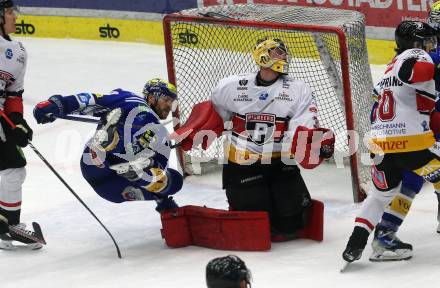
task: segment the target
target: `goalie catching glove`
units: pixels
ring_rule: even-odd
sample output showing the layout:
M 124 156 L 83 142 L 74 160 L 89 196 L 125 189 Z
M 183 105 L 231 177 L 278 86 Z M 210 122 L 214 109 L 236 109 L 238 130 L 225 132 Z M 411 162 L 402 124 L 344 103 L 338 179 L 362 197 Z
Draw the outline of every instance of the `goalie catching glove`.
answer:
M 334 152 L 335 137 L 333 132 L 329 129 L 325 128 L 308 128 L 300 125 L 295 132 L 292 142 L 291 153 L 295 155 L 296 160 L 304 169 L 312 169 L 320 165 L 323 159 L 331 158 Z
M 193 146 L 197 146 L 201 143 L 205 151 L 214 140 L 221 135 L 224 130 L 223 120 L 214 107 L 211 101 L 206 101 L 197 104 L 194 106 L 188 119 L 185 123 L 172 134 L 170 135 L 170 139 L 174 140 L 181 145 L 181 148 L 185 151 L 191 150 Z M 209 136 L 215 136 L 214 138 Z

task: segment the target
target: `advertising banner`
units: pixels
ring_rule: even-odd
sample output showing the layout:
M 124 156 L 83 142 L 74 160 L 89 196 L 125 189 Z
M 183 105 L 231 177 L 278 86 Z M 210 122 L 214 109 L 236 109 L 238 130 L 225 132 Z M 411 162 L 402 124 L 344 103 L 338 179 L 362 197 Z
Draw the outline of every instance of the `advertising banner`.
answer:
M 366 17 L 366 26 L 395 28 L 401 20 L 418 20 L 425 21 L 430 7 L 433 1 L 429 0 L 198 0 L 199 7 L 205 7 L 214 5 L 235 4 L 244 4 L 248 3 L 259 4 L 264 4 L 287 5 L 324 7 L 329 8 L 355 10 L 363 13 Z
M 28 7 L 60 8 L 86 9 L 107 10 L 155 13 L 165 14 L 191 8 L 197 8 L 197 0 L 131 0 L 129 1 L 121 0 L 46 0 L 14 0 L 19 6 Z

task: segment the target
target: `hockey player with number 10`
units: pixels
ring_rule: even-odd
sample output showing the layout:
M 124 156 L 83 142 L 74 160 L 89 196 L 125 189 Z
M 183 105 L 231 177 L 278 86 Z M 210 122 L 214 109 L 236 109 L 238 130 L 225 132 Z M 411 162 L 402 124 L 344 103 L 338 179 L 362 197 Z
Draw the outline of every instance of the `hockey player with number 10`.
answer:
M 181 189 L 183 182 L 182 175 L 174 169 L 168 168 L 168 161 L 171 148 L 167 130 L 159 121 L 167 117 L 177 96 L 176 87 L 166 81 L 156 78 L 147 82 L 144 88 L 142 97 L 128 91 L 117 89 L 108 94 L 84 93 L 66 96 L 56 95 L 52 96 L 46 101 L 38 103 L 34 109 L 34 116 L 37 122 L 43 124 L 55 121 L 58 118 L 63 118 L 70 114 L 88 115 L 102 118 L 95 134 L 86 146 L 80 163 L 83 176 L 99 196 L 109 201 L 116 203 L 131 201 L 153 200 L 157 202 L 156 210 L 160 212 L 178 207 L 170 195 L 177 193 Z
M 437 41 L 434 30 L 425 23 L 414 21 L 403 21 L 396 27 L 395 35 L 397 47 L 397 55 L 388 65 L 384 74 L 374 89 L 374 95 L 377 99 L 371 113 L 372 131 L 370 140 L 373 163 L 371 171 L 374 185 L 355 220 L 355 226 L 342 256 L 348 263 L 360 259 L 370 234 L 384 212 L 385 206 L 389 204 L 388 212 L 392 213 L 394 218 L 402 221 L 408 212 L 415 194 L 420 188 L 405 184 L 404 188 L 400 189 L 402 180 L 409 179 L 403 177 L 406 173 L 411 172 L 434 184 L 436 191 L 440 192 L 440 158 L 429 150 L 433 145 L 435 141 L 434 135 L 440 135 L 440 104 L 435 102 L 434 64 L 428 52 L 436 48 Z M 395 231 L 391 230 L 384 232 L 385 227 L 377 227 L 377 236 L 373 244 L 376 255 L 372 256 L 371 260 L 376 260 L 387 256 L 384 252 L 393 253 L 397 259 L 407 259 L 404 254 L 412 250 L 411 245 L 401 242 L 395 235 Z M 395 127 L 405 127 L 405 129 L 395 129 Z

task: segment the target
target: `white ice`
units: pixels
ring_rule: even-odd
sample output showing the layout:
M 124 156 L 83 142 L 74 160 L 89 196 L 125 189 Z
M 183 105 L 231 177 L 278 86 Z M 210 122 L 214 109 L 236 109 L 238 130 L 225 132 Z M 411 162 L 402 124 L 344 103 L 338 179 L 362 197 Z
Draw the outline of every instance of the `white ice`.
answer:
M 415 245 L 414 258 L 407 262 L 384 263 L 372 263 L 368 261 L 369 245 L 362 259 L 352 265 L 345 274 L 338 273 L 342 263 L 341 255 L 352 229 L 355 215 L 360 206 L 353 203 L 349 169 L 338 169 L 327 164 L 312 171 L 302 172 L 313 197 L 325 202 L 325 240 L 321 243 L 305 240 L 274 244 L 269 252 L 242 252 L 220 251 L 197 247 L 169 249 L 160 236 L 160 219 L 153 202 L 139 202 L 113 204 L 98 197 L 80 175 L 79 160 L 84 142 L 94 130 L 95 125 L 59 120 L 52 124 L 37 125 L 32 116 L 33 105 L 53 95 L 92 91 L 104 93 L 119 87 L 139 93 L 146 80 L 153 77 L 167 78 L 164 47 L 142 44 L 23 38 L 29 57 L 25 86 L 25 115 L 34 130 L 34 144 L 114 234 L 122 250 L 123 260 L 118 260 L 112 242 L 98 224 L 41 161 L 30 148 L 25 148 L 28 175 L 23 190 L 22 220 L 29 223 L 35 221 L 41 223 L 48 245 L 39 251 L 0 251 L 0 288 L 107 287 L 205 287 L 204 276 L 205 265 L 212 258 L 234 253 L 245 260 L 253 275 L 253 287 L 391 287 L 436 287 L 440 265 L 439 236 L 436 232 L 436 201 L 432 186 L 426 185 L 415 201 L 410 213 L 399 234 L 402 239 Z M 225 195 L 221 189 L 221 175 L 217 173 L 209 176 L 186 178 L 183 189 L 174 197 L 180 205 L 192 204 L 220 208 L 227 208 Z M 377 78 L 385 67 L 372 65 L 373 77 Z

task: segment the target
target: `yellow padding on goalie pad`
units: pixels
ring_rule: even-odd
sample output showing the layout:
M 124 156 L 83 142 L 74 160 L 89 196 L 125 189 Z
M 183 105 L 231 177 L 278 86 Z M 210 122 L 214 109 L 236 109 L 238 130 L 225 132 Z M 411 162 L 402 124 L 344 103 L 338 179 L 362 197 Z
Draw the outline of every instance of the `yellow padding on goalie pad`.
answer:
M 166 188 L 168 180 L 167 176 L 162 169 L 158 168 L 151 168 L 150 171 L 152 175 L 152 180 L 150 184 L 145 186 L 145 189 L 150 192 L 155 193 L 161 192 L 162 190 Z
M 406 216 L 408 213 L 412 203 L 412 200 L 405 198 L 400 195 L 397 195 L 392 201 L 390 204 L 390 209 L 395 212 L 403 216 Z

